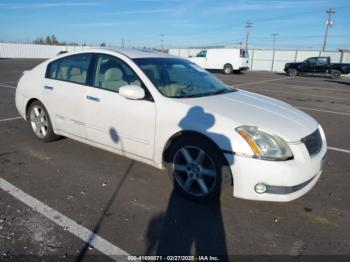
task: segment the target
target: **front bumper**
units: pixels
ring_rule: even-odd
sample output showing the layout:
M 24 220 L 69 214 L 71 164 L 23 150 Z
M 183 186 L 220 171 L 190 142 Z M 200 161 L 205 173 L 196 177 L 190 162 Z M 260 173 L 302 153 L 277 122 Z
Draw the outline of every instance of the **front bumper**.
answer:
M 284 202 L 291 201 L 300 197 L 307 193 L 316 183 L 321 175 L 323 168 L 327 151 L 326 141 L 324 140 L 323 146 L 321 150 L 318 154 L 311 157 L 303 143 L 289 145 L 294 155 L 294 159 L 286 161 L 271 161 L 261 160 L 244 156 L 235 155 L 231 169 L 234 183 L 233 194 L 235 197 L 252 200 Z M 265 193 L 257 193 L 254 187 L 258 184 L 263 184 L 267 187 Z

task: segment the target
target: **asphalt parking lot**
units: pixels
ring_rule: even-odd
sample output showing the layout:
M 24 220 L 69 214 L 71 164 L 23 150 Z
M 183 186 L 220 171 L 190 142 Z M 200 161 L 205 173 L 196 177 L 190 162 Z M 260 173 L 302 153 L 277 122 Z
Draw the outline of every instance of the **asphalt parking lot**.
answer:
M 223 195 L 220 204 L 207 205 L 190 202 L 173 193 L 169 180 L 163 171 L 66 138 L 49 144 L 42 144 L 34 138 L 26 122 L 18 118 L 14 102 L 15 87 L 22 71 L 30 69 L 40 61 L 34 60 L 1 59 L 0 64 L 0 186 L 0 260 L 21 259 L 25 261 L 32 259 L 78 261 L 109 261 L 112 251 L 134 255 L 153 255 L 157 254 L 180 255 L 198 254 L 203 255 L 286 255 L 302 258 L 312 255 L 347 255 L 350 260 L 350 141 L 349 137 L 350 123 L 350 78 L 345 77 L 339 80 L 332 80 L 327 77 L 303 77 L 291 78 L 284 75 L 265 72 L 248 72 L 238 75 L 215 74 L 226 83 L 247 90 L 280 99 L 307 112 L 320 122 L 326 133 L 329 149 L 328 163 L 321 178 L 312 191 L 300 199 L 287 203 L 256 202 L 233 198 L 229 195 Z M 345 257 L 338 256 L 332 258 L 346 261 Z M 85 243 L 92 239 L 91 244 Z

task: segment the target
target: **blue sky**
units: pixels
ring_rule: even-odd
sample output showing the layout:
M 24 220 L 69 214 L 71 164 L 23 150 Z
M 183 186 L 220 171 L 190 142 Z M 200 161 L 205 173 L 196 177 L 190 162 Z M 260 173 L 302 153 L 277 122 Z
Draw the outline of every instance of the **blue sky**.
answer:
M 97 44 L 104 42 L 111 45 L 120 45 L 121 39 L 125 39 L 126 46 L 151 47 L 159 47 L 162 33 L 164 36 L 164 47 L 183 47 L 192 46 L 237 44 L 245 39 L 245 24 L 248 19 L 253 23 L 250 41 L 250 46 L 271 48 L 272 44 L 272 33 L 278 33 L 276 47 L 281 48 L 297 48 L 301 49 L 310 48 L 319 49 L 322 45 L 325 28 L 326 10 L 330 7 L 335 8 L 334 24 L 330 31 L 328 43 L 328 49 L 334 49 L 343 47 L 350 48 L 350 0 L 344 0 L 237 0 L 108 0 L 21 0 L 0 0 L 0 41 L 10 41 L 29 42 L 38 37 L 54 34 L 61 41 Z

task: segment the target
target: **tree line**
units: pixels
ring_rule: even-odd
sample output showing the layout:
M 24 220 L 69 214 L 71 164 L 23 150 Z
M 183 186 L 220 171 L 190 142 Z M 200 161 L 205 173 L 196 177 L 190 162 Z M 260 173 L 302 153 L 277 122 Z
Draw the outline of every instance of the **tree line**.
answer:
M 50 45 L 64 45 L 75 46 L 79 46 L 80 44 L 73 42 L 68 43 L 66 42 L 62 42 L 57 39 L 55 35 L 50 35 L 52 36 L 40 37 L 39 37 L 33 41 L 33 44 Z M 83 44 L 84 46 L 87 44 Z

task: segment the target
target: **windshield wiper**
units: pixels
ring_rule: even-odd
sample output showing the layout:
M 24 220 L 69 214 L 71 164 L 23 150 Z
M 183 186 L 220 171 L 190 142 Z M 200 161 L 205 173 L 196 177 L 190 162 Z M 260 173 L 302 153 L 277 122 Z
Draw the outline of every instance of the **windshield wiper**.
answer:
M 208 95 L 209 94 L 183 94 L 180 96 L 173 96 L 170 98 L 191 98 L 200 97 Z
M 228 93 L 238 91 L 235 89 L 228 89 L 224 88 L 216 91 L 207 93 L 191 94 L 183 94 L 180 96 L 172 96 L 172 98 L 190 98 L 201 97 L 214 95 Z
M 220 89 L 209 94 L 212 95 L 223 94 L 224 93 L 236 91 L 233 89 L 232 90 L 230 89 L 222 88 L 224 89 Z

